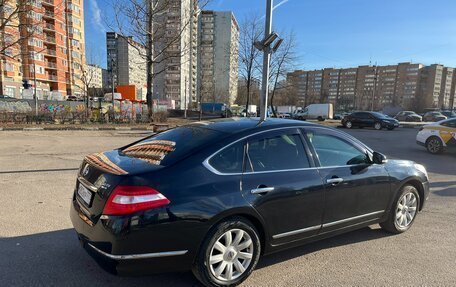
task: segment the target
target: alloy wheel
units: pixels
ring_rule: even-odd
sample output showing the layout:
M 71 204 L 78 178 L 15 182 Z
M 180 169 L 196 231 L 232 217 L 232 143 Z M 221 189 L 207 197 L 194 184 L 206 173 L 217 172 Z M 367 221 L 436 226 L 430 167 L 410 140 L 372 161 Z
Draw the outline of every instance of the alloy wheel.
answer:
M 214 277 L 221 281 L 230 281 L 239 278 L 248 268 L 251 264 L 254 252 L 254 245 L 250 236 L 246 231 L 239 229 L 231 229 L 226 232 L 217 239 L 212 248 L 209 255 L 209 267 L 210 271 Z
M 429 140 L 427 144 L 427 149 L 432 153 L 438 153 L 441 149 L 441 143 L 437 138 L 433 138 Z
M 381 128 L 381 124 L 379 123 L 375 123 L 374 127 L 376 130 L 380 130 Z
M 402 229 L 407 228 L 411 223 L 416 215 L 417 209 L 417 199 L 414 193 L 409 192 L 404 194 L 398 202 L 396 210 L 395 224 Z
M 350 121 L 346 122 L 346 127 L 350 129 L 351 127 L 352 129 L 352 123 L 353 122 Z

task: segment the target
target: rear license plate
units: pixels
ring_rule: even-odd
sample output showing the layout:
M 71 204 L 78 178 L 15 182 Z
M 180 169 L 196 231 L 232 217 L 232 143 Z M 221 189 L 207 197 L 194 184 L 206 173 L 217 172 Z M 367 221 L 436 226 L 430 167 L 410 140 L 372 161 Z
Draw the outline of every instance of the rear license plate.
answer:
M 88 205 L 90 205 L 92 198 L 93 193 L 81 184 L 79 184 L 78 191 L 77 193 L 80 198 Z

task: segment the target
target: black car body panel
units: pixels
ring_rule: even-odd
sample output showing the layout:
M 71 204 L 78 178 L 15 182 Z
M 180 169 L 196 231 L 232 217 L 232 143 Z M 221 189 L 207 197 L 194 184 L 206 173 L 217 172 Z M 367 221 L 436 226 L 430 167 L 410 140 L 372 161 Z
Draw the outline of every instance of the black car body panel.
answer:
M 401 186 L 409 181 L 415 183 L 427 198 L 429 188 L 426 176 L 418 171 L 412 162 L 388 160 L 385 164 L 354 164 L 342 167 L 321 167 L 318 156 L 308 138 L 307 131 L 335 134 L 372 158 L 372 150 L 352 137 L 335 129 L 293 120 L 271 119 L 261 124 L 255 119 L 231 120 L 227 119 L 190 125 L 190 129 L 205 129 L 217 136 L 209 136 L 205 142 L 179 150 L 179 142 L 172 153 L 180 157 L 164 158 L 159 165 L 147 163 L 134 157 L 125 155 L 124 150 L 131 145 L 104 154 L 108 160 L 127 173 L 117 175 L 101 170 L 85 161 L 81 166 L 72 201 L 70 216 L 74 227 L 83 245 L 108 271 L 125 274 L 144 274 L 167 271 L 177 271 L 190 269 L 208 231 L 219 222 L 231 216 L 243 216 L 252 222 L 260 233 L 263 244 L 262 254 L 266 254 L 354 229 L 384 220 L 394 198 Z M 236 144 L 247 148 L 255 139 L 285 133 L 295 135 L 300 148 L 308 158 L 307 167 L 288 170 L 253 172 L 246 169 L 246 152 L 242 161 L 243 171 L 228 173 L 221 172 L 210 165 L 210 159 L 220 151 Z M 168 205 L 123 216 L 103 215 L 103 208 L 114 188 L 120 186 L 149 186 L 157 190 L 171 201 Z M 92 191 L 93 197 L 88 205 L 77 195 L 80 184 Z M 328 184 L 326 180 L 341 176 L 345 181 L 337 185 Z M 253 193 L 257 188 L 274 187 L 269 193 Z M 155 139 L 150 137 L 138 143 Z
M 344 127 L 347 122 L 351 122 L 353 127 L 361 127 L 359 128 L 368 127 L 374 127 L 376 123 L 380 123 L 382 128 L 393 129 L 400 126 L 397 120 L 384 115 L 377 112 L 355 112 L 343 118 L 341 122 Z

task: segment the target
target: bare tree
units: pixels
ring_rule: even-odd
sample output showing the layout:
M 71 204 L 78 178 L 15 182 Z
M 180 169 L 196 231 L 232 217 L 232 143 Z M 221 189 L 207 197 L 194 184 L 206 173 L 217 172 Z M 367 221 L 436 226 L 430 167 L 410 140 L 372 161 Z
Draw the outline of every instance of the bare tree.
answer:
M 96 53 L 91 49 L 86 48 L 84 56 L 86 60 L 86 64 L 81 65 L 81 71 L 82 73 L 80 78 L 81 85 L 76 84 L 77 87 L 82 91 L 86 108 L 86 115 L 88 118 L 89 114 L 90 93 L 91 87 L 95 84 L 95 80 L 97 73 L 101 73 L 101 68 L 96 65 L 99 61 L 98 61 L 101 57 L 100 53 Z
M 274 98 L 277 90 L 286 88 L 286 84 L 282 84 L 279 88 L 279 83 L 284 81 L 286 78 L 286 74 L 294 68 L 294 64 L 296 60 L 295 49 L 296 45 L 295 36 L 292 32 L 284 37 L 283 44 L 273 53 L 271 57 L 270 68 L 270 74 L 269 81 L 272 82 L 270 93 L 271 93 L 270 100 L 270 105 L 272 109 L 274 116 L 277 117 L 277 113 L 274 107 Z
M 153 91 L 153 81 L 156 76 L 168 69 L 173 68 L 172 59 L 180 59 L 188 50 L 193 48 L 191 45 L 191 39 L 188 41 L 181 41 L 184 34 L 194 24 L 193 20 L 198 16 L 201 7 L 204 7 L 211 0 L 189 0 L 190 5 L 179 12 L 186 16 L 185 21 L 181 19 L 180 23 L 172 23 L 171 19 L 177 19 L 176 13 L 182 5 L 180 0 L 116 0 L 114 3 L 114 20 L 107 25 L 113 30 L 124 36 L 130 36 L 138 43 L 145 47 L 144 51 L 133 44 L 132 47 L 136 48 L 146 63 L 147 71 L 147 103 L 150 119 L 152 119 L 153 107 L 152 99 Z
M 261 52 L 253 46 L 253 42 L 260 40 L 262 36 L 264 27 L 262 22 L 257 15 L 249 15 L 244 19 L 240 25 L 239 61 L 239 71 L 242 78 L 245 82 L 246 88 L 246 109 L 250 104 L 252 84 L 255 78 L 258 78 L 258 74 L 260 70 Z M 239 94 L 238 94 L 238 98 L 244 96 Z

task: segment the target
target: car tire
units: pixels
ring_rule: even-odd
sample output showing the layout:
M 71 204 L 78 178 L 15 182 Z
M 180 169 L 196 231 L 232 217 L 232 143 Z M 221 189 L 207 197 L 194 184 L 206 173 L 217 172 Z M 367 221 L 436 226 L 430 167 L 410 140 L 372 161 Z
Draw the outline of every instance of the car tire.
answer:
M 317 118 L 318 121 L 325 121 L 325 119 L 324 118 L 320 116 L 320 117 Z
M 406 185 L 402 187 L 395 200 L 388 216 L 388 219 L 380 224 L 381 228 L 386 231 L 391 233 L 396 234 L 402 233 L 408 230 L 412 225 L 414 221 L 419 210 L 420 202 L 420 198 L 419 194 L 417 190 L 414 186 L 410 185 Z
M 353 123 L 350 121 L 348 121 L 345 123 L 345 127 L 349 129 L 353 128 Z
M 382 126 L 380 122 L 377 122 L 374 124 L 374 128 L 377 130 L 381 130 L 382 128 Z
M 443 152 L 443 144 L 439 137 L 433 136 L 427 139 L 425 145 L 427 150 L 432 154 L 438 154 Z
M 236 286 L 245 280 L 254 270 L 258 262 L 261 252 L 261 245 L 258 232 L 252 223 L 243 217 L 233 217 L 222 222 L 215 226 L 207 235 L 198 253 L 192 269 L 194 276 L 205 286 L 211 287 L 228 286 Z M 225 253 L 221 252 L 225 249 Z
M 390 130 L 390 131 L 395 129 L 395 127 L 389 127 L 386 129 Z

